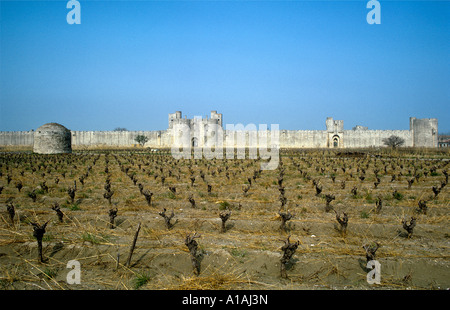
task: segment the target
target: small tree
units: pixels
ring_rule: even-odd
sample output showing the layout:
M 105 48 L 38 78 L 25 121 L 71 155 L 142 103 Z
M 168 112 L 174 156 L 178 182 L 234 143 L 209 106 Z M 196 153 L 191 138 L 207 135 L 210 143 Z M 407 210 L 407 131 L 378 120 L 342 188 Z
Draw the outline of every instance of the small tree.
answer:
M 124 131 L 128 131 L 128 129 L 126 128 L 121 127 L 117 127 L 113 130 L 116 131 L 122 131 L 120 132 Z
M 287 239 L 284 242 L 286 243 L 282 246 L 281 250 L 283 251 L 283 255 L 281 259 L 280 269 L 282 278 L 287 278 L 287 275 L 286 268 L 291 259 L 298 247 L 300 243 L 299 241 L 295 242 L 296 243 L 291 243 L 289 239 L 290 239 L 290 234 Z
M 149 139 L 147 139 L 149 138 L 143 135 L 139 135 L 135 137 L 135 141 L 141 145 L 142 146 L 144 146 L 146 142 L 148 142 Z
M 191 260 L 193 268 L 194 274 L 198 276 L 200 273 L 200 267 L 201 253 L 197 253 L 198 245 L 198 243 L 193 239 L 198 238 L 200 238 L 201 235 L 200 235 L 195 232 L 192 236 L 189 234 L 187 235 L 185 240 L 185 244 L 188 248 L 191 256 Z
M 390 137 L 382 139 L 382 141 L 386 146 L 394 148 L 402 146 L 405 142 L 405 140 L 399 136 L 391 135 Z

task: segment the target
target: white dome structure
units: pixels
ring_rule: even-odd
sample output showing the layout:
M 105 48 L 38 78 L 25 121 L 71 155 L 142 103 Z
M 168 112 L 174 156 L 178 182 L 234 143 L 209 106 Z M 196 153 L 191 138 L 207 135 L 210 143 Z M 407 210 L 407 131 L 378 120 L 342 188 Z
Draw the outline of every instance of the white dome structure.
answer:
M 43 125 L 36 130 L 34 134 L 34 139 L 33 152 L 40 154 L 49 154 L 72 153 L 71 132 L 65 127 L 57 123 L 48 123 Z

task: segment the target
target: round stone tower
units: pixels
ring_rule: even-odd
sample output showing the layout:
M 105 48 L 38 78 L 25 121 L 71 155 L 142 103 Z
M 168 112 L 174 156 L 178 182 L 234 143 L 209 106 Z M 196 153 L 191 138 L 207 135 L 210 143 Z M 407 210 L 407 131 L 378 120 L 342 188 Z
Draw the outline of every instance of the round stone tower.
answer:
M 55 123 L 48 123 L 43 125 L 36 130 L 34 134 L 34 139 L 33 152 L 40 154 L 49 154 L 70 153 L 72 152 L 71 131 L 65 127 L 59 124 Z

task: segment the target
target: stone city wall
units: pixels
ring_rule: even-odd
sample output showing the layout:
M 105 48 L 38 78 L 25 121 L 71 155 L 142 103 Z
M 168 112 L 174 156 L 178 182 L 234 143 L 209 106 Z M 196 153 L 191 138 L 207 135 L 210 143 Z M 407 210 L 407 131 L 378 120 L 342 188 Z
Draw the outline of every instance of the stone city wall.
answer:
M 328 133 L 327 131 L 313 130 L 280 130 L 279 140 L 281 148 L 325 148 L 333 146 L 331 141 L 332 137 L 337 135 L 340 138 L 339 147 L 349 148 L 370 147 L 379 147 L 384 145 L 382 140 L 392 135 L 399 136 L 405 140 L 404 146 L 408 147 L 417 146 L 423 146 L 434 147 L 433 143 L 427 143 L 426 137 L 419 136 L 414 143 L 412 131 L 406 130 L 345 130 L 339 133 Z M 155 148 L 171 147 L 172 143 L 172 137 L 169 131 L 72 131 L 72 147 L 130 147 L 138 144 L 134 139 L 139 135 L 143 135 L 149 138 L 145 146 Z M 0 132 L 0 145 L 5 146 L 32 146 L 34 139 L 34 132 L 24 131 L 18 132 Z M 239 147 L 238 140 L 235 132 L 234 145 Z M 249 136 L 247 135 L 245 143 L 249 145 Z M 224 136 L 232 134 L 228 131 L 224 131 Z M 270 145 L 270 133 L 268 133 L 268 142 Z
M 344 130 L 342 142 L 342 147 L 346 148 L 373 147 L 379 147 L 384 146 L 383 139 L 390 137 L 392 135 L 397 136 L 404 139 L 405 141 L 404 147 L 412 147 L 413 145 L 411 131 L 407 130 Z
M 170 144 L 169 141 L 169 137 L 166 133 L 166 131 L 72 131 L 72 145 L 75 147 L 79 146 L 90 147 L 128 147 L 139 144 L 134 139 L 139 135 L 144 135 L 149 139 L 145 146 L 148 147 L 163 147 Z
M 384 146 L 383 139 L 393 135 L 401 137 L 405 140 L 404 147 L 438 147 L 438 128 L 437 119 L 418 119 L 410 117 L 410 130 L 369 130 L 362 126 L 358 126 L 353 130 L 343 130 L 343 121 L 327 118 L 327 130 L 280 130 L 279 141 L 280 148 L 346 148 L 379 147 Z M 139 135 L 144 135 L 149 139 L 144 147 L 157 148 L 170 148 L 174 140 L 172 135 L 181 134 L 176 130 L 177 126 L 169 126 L 169 130 L 153 131 L 71 131 L 72 147 L 131 147 L 138 144 L 134 139 Z M 34 131 L 18 131 L 16 132 L 0 132 L 0 146 L 33 146 Z M 200 146 L 204 145 L 201 139 L 206 139 L 210 144 L 218 136 L 207 130 L 201 133 L 202 137 L 195 141 L 196 145 Z M 225 129 L 223 134 L 224 140 L 234 134 L 234 147 L 242 147 L 237 140 L 236 133 Z M 245 144 L 249 145 L 249 137 L 247 133 Z M 187 121 L 183 119 L 176 122 Z M 215 118 L 213 122 L 219 122 Z M 271 145 L 269 133 L 269 145 Z
M 34 140 L 34 131 L 22 131 L 8 132 L 2 131 L 4 132 L 0 132 L 0 145 L 3 146 L 33 146 Z

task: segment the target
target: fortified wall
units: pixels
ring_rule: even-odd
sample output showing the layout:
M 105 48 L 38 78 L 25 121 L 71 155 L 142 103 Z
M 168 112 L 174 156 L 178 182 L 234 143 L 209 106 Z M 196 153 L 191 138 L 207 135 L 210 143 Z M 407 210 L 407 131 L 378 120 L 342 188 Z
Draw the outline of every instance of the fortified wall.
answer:
M 405 140 L 404 147 L 438 147 L 438 121 L 434 118 L 419 119 L 410 117 L 410 130 L 371 130 L 363 126 L 357 126 L 350 130 L 345 130 L 343 121 L 328 117 L 326 121 L 326 130 L 280 130 L 279 143 L 280 148 L 351 148 L 384 147 L 383 139 L 395 135 Z M 195 123 L 200 128 L 196 135 L 191 137 L 191 146 L 217 145 L 218 139 L 223 139 L 225 147 L 227 141 L 234 141 L 234 147 L 243 147 L 249 144 L 252 133 L 247 132 L 245 141 L 238 142 L 237 131 L 223 130 L 222 134 L 218 133 L 217 128 L 223 129 L 223 122 L 222 115 L 212 110 L 210 117 L 189 119 L 182 116 L 181 110 L 168 115 L 168 129 L 157 131 L 71 131 L 72 147 L 128 147 L 137 145 L 135 138 L 139 135 L 145 135 L 148 139 L 144 147 L 159 148 L 170 148 L 178 136 L 182 134 L 182 129 L 188 128 L 192 130 Z M 16 132 L 0 132 L 0 146 L 33 146 L 35 131 L 18 131 Z M 270 132 L 267 132 L 268 138 L 268 144 L 270 147 Z

